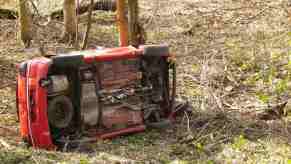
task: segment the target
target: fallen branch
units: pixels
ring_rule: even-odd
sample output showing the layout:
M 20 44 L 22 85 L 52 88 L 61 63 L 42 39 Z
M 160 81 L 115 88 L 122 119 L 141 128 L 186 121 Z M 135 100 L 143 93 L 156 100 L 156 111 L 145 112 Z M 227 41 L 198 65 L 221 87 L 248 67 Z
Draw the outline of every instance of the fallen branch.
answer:
M 40 16 L 40 14 L 38 9 L 37 8 L 37 7 L 33 1 L 34 0 L 29 0 L 31 5 L 39 18 Z
M 19 14 L 15 11 L 6 9 L 0 9 L 0 19 L 17 19 L 18 15 Z

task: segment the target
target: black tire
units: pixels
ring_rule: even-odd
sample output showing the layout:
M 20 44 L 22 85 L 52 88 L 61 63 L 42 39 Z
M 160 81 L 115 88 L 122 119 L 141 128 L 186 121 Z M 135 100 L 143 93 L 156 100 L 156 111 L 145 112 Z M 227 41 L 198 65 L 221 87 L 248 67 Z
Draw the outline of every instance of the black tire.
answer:
M 144 48 L 144 55 L 147 56 L 165 56 L 169 55 L 169 46 L 167 45 L 146 45 L 142 48 Z
M 56 128 L 58 128 L 60 129 L 68 127 L 73 119 L 74 111 L 73 105 L 71 101 L 68 97 L 64 96 L 58 96 L 49 101 L 48 110 L 48 120 L 50 124 L 51 125 Z

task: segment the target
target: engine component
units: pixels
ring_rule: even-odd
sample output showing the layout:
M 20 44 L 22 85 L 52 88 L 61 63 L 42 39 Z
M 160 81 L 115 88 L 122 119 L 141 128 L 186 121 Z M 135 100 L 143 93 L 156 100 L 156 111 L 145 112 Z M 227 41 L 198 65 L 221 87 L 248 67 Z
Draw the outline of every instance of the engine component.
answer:
M 67 76 L 63 75 L 53 75 L 48 78 L 48 80 L 50 84 L 48 86 L 48 94 L 50 95 L 55 94 L 59 94 L 57 93 L 63 92 L 67 90 L 68 90 L 69 86 L 69 84 Z
M 165 56 L 169 55 L 169 46 L 167 45 L 145 45 L 144 47 L 143 45 L 144 51 L 144 55 L 147 56 Z
M 112 128 L 117 129 L 129 127 L 129 126 L 141 124 L 143 120 L 141 111 L 135 111 L 131 109 L 124 105 L 117 105 L 113 106 L 109 106 L 104 108 L 102 120 L 102 124 L 108 129 Z
M 81 109 L 81 113 L 84 123 L 92 126 L 97 124 L 99 122 L 100 112 L 99 106 L 100 106 L 99 102 L 99 98 L 97 97 L 95 85 L 94 83 L 84 83 L 82 84 L 82 88 Z
M 56 128 L 64 128 L 68 127 L 72 120 L 74 113 L 74 109 L 71 101 L 68 97 L 64 96 L 58 96 L 49 101 L 48 110 L 48 120 L 51 126 L 55 127 Z

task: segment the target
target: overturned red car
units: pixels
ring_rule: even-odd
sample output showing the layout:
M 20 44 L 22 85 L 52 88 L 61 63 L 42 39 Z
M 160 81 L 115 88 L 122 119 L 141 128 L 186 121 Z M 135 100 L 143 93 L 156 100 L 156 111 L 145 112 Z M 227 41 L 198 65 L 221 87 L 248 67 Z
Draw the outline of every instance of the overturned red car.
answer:
M 171 57 L 168 46 L 162 45 L 146 45 L 138 48 L 130 47 L 132 46 L 108 49 L 99 48 L 59 55 L 48 58 L 45 57 L 33 59 L 22 63 L 18 66 L 19 73 L 17 79 L 17 104 L 21 137 L 35 148 L 54 149 L 66 143 L 78 141 L 82 138 L 89 140 L 104 139 L 126 134 L 131 133 L 144 131 L 147 127 L 159 127 L 166 126 L 170 124 L 175 112 L 174 107 L 176 89 L 175 84 L 175 65 L 170 59 Z

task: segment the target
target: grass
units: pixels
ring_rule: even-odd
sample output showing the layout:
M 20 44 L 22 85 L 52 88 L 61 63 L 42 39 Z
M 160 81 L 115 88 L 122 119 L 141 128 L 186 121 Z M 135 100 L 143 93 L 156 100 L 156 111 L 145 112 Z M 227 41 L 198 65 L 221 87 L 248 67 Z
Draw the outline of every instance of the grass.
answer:
M 272 104 L 289 101 L 290 97 L 290 39 L 290 24 L 288 16 L 282 8 L 288 1 L 265 1 L 261 0 L 245 1 L 234 1 L 222 0 L 218 2 L 185 0 L 181 1 L 173 0 L 161 0 L 159 1 L 141 1 L 141 20 L 148 33 L 148 43 L 167 43 L 171 45 L 171 52 L 176 53 L 178 66 L 178 97 L 189 101 L 193 109 L 192 115 L 182 114 L 172 128 L 164 130 L 147 130 L 146 132 L 122 137 L 111 140 L 99 141 L 95 143 L 81 145 L 79 149 L 75 149 L 68 152 L 50 152 L 26 148 L 15 134 L 18 126 L 15 113 L 15 92 L 14 81 L 16 72 L 15 65 L 19 62 L 38 55 L 33 51 L 23 50 L 22 46 L 16 40 L 15 29 L 17 22 L 8 20 L 0 20 L 0 77 L 0 113 L 0 138 L 7 142 L 12 148 L 0 147 L 0 163 L 115 163 L 129 161 L 136 161 L 136 163 L 203 163 L 207 164 L 222 163 L 280 163 L 291 164 L 290 117 L 281 116 L 276 118 L 262 120 L 259 115 L 268 110 Z M 94 16 L 95 22 L 91 31 L 90 45 L 99 45 L 110 47 L 118 45 L 117 34 L 117 29 L 113 22 L 114 13 L 97 12 Z M 69 47 L 56 42 L 61 33 L 61 25 L 52 23 L 47 27 L 37 30 L 38 39 L 46 43 L 46 52 L 55 53 L 55 47 Z M 1 130 L 1 127 L 7 127 L 12 130 L 11 134 Z M 284 109 L 290 109 L 289 102 Z M 85 28 L 80 24 L 80 32 Z

